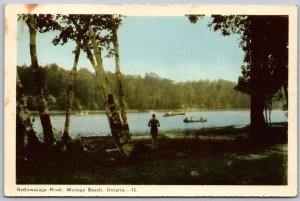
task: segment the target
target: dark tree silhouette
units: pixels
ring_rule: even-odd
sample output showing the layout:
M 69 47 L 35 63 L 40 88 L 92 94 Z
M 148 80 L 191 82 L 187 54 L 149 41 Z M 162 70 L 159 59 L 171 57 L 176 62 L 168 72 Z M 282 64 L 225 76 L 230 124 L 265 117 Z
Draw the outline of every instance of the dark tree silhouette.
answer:
M 224 36 L 232 34 L 240 34 L 241 37 L 240 44 L 245 53 L 244 60 L 245 64 L 242 68 L 242 75 L 239 79 L 237 89 L 250 94 L 251 96 L 251 128 L 252 134 L 258 134 L 263 132 L 266 127 L 266 124 L 263 113 L 267 101 L 283 86 L 287 98 L 288 72 L 288 16 L 227 16 L 215 15 L 212 16 L 213 20 L 209 25 L 215 31 L 220 30 Z M 193 23 L 198 21 L 194 19 Z
M 36 136 L 33 128 L 31 119 L 30 114 L 27 108 L 27 104 L 26 97 L 23 92 L 23 87 L 20 79 L 18 74 L 17 72 L 16 87 L 17 95 L 16 99 L 17 103 L 16 114 L 16 129 L 17 133 L 16 134 L 16 159 L 19 160 L 23 160 L 25 157 L 25 135 L 27 135 L 28 139 L 27 150 L 32 150 L 37 151 L 36 146 L 37 148 L 40 144 L 37 137 Z

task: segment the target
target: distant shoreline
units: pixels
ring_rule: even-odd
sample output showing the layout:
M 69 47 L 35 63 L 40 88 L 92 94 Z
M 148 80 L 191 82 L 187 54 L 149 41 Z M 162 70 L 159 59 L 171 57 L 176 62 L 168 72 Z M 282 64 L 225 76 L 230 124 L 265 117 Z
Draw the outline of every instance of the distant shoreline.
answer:
M 249 109 L 178 109 L 170 110 L 166 109 L 148 110 L 127 110 L 127 113 L 148 113 L 163 112 L 163 113 L 172 111 L 175 112 L 199 112 L 218 111 L 250 111 L 250 107 Z M 104 114 L 107 112 L 104 110 L 97 110 L 93 111 L 87 110 L 84 110 L 80 111 L 71 111 L 70 114 L 73 115 L 79 115 L 98 114 Z M 49 111 L 49 114 L 52 115 L 65 115 L 65 111 Z M 39 115 L 38 111 L 30 111 L 30 114 L 33 115 Z M 282 108 L 274 108 L 273 111 L 276 110 L 282 110 Z
M 171 112 L 169 111 L 178 112 L 196 112 L 215 111 L 250 111 L 250 107 L 249 109 L 181 109 L 183 110 L 179 109 L 170 110 L 166 109 L 148 110 L 127 110 L 127 113 L 147 113 L 164 112 Z M 97 110 L 93 111 L 87 110 L 83 110 L 81 111 L 71 111 L 70 114 L 75 115 L 97 114 L 104 114 L 107 112 L 104 110 Z M 49 111 L 49 114 L 52 115 L 65 115 L 65 111 Z M 33 115 L 37 115 L 40 113 L 37 111 L 30 111 L 30 114 Z M 277 109 L 273 109 L 276 110 L 281 109 L 279 108 Z

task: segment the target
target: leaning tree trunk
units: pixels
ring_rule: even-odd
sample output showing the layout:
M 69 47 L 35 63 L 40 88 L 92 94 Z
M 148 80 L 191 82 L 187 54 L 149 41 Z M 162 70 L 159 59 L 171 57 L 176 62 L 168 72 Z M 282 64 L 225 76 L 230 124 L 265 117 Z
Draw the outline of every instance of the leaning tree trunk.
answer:
M 125 132 L 123 131 L 123 127 L 119 113 L 117 111 L 113 96 L 112 94 L 109 86 L 107 77 L 104 70 L 101 55 L 101 51 L 96 41 L 94 32 L 92 26 L 89 27 L 89 32 L 92 43 L 93 48 L 95 57 L 96 57 L 96 61 L 97 65 L 93 66 L 95 70 L 97 76 L 102 86 L 106 102 L 108 110 L 107 115 L 110 126 L 111 131 L 114 138 L 117 146 L 120 151 L 121 154 L 125 157 L 130 157 L 132 153 L 133 149 L 133 145 L 127 137 Z
M 86 51 L 87 57 L 91 64 L 94 70 L 96 75 L 96 79 L 99 87 L 102 93 L 99 94 L 101 94 L 104 101 L 105 101 L 105 105 L 106 111 L 108 114 L 109 110 L 106 103 L 107 101 L 107 96 L 105 96 L 106 93 L 104 87 L 104 82 L 103 84 L 100 78 L 100 74 L 99 69 L 98 69 L 91 51 L 89 48 L 88 44 L 86 43 L 84 43 L 84 47 Z
M 62 138 L 63 141 L 65 142 L 69 140 L 70 138 L 69 132 L 70 118 L 70 112 L 73 100 L 74 94 L 74 82 L 77 69 L 78 62 L 80 53 L 80 41 L 77 41 L 77 45 L 76 47 L 74 61 L 72 69 L 70 75 L 69 85 L 67 91 L 67 104 L 65 118 L 65 125 L 64 132 Z
M 28 149 L 35 149 L 40 143 L 37 138 L 35 134 L 34 130 L 32 126 L 32 123 L 29 112 L 27 108 L 26 98 L 23 94 L 23 88 L 20 78 L 19 80 L 18 72 L 17 75 L 17 96 L 16 98 L 17 106 L 16 110 L 17 114 L 16 118 L 17 124 L 16 131 L 17 129 L 16 138 L 16 154 L 17 154 L 16 158 L 19 159 L 24 159 L 25 154 L 24 150 L 25 146 L 25 135 L 27 135 L 28 141 L 27 143 Z
M 52 127 L 48 110 L 47 102 L 44 96 L 44 94 L 42 84 L 41 72 L 38 63 L 37 55 L 36 42 L 36 37 L 35 20 L 33 15 L 28 15 L 27 25 L 28 25 L 30 36 L 30 45 L 31 65 L 34 72 L 35 79 L 35 83 L 37 88 L 38 104 L 39 115 L 41 120 L 41 122 L 43 129 L 45 144 L 49 146 L 50 147 L 52 147 L 54 143 L 54 137 Z
M 125 103 L 124 96 L 124 92 L 122 84 L 122 75 L 120 69 L 120 62 L 119 45 L 118 40 L 117 29 L 113 29 L 112 34 L 113 32 L 113 42 L 115 54 L 115 67 L 116 65 L 115 72 L 117 82 L 118 92 L 118 96 L 120 107 L 121 112 L 121 116 L 123 123 L 123 129 L 125 133 L 129 139 L 131 138 L 130 133 L 127 116 Z

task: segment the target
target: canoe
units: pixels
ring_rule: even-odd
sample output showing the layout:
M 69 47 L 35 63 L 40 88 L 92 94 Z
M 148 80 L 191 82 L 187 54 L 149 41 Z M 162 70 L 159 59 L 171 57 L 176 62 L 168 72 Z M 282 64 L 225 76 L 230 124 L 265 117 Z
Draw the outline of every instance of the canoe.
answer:
M 179 115 L 185 115 L 185 113 L 183 112 L 168 112 L 164 114 L 163 117 L 167 117 Z
M 198 119 L 186 119 L 188 118 L 183 119 L 183 122 L 186 123 L 195 123 L 199 122 L 204 123 L 202 122 L 207 122 L 207 119 L 205 118 L 200 117 L 202 118 Z

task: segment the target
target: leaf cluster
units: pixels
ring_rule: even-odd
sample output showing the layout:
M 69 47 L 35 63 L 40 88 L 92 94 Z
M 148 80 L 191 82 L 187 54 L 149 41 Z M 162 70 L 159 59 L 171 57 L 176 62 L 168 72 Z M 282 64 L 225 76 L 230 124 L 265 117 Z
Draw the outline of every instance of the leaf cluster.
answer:
M 199 20 L 203 19 L 204 15 L 201 15 L 191 14 L 189 15 L 185 15 L 188 19 L 190 22 L 194 24 L 198 22 L 198 20 Z
M 110 57 L 114 55 L 114 50 L 112 44 L 113 32 L 118 30 L 122 23 L 122 19 L 126 16 L 118 15 L 112 15 L 108 14 L 102 15 L 92 15 L 74 14 L 64 15 L 60 14 L 56 15 L 46 14 L 40 14 L 38 15 L 34 14 L 35 27 L 38 32 L 43 33 L 51 31 L 57 31 L 58 35 L 55 36 L 52 42 L 55 45 L 64 45 L 70 41 L 70 40 L 80 44 L 80 50 L 87 51 L 86 47 L 87 48 L 92 49 L 89 38 L 89 33 L 88 29 L 91 24 L 95 33 L 96 40 L 102 49 L 104 48 L 107 52 L 107 57 Z M 27 23 L 29 14 L 23 14 L 18 16 L 18 20 L 21 20 Z

